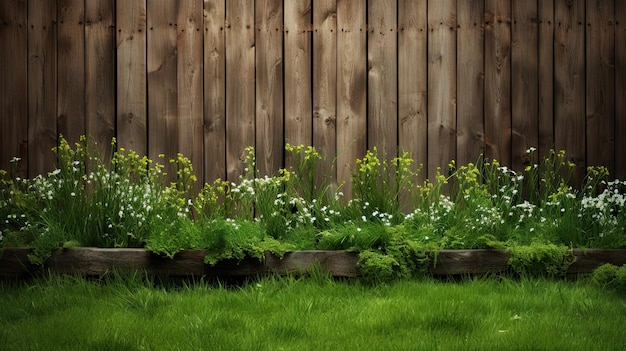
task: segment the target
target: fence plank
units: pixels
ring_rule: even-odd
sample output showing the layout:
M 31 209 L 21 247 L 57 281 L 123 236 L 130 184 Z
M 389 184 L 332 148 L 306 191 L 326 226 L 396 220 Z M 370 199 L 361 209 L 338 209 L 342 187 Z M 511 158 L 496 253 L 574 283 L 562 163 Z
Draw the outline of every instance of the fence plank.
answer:
M 225 92 L 225 2 L 221 0 L 204 0 L 205 25 L 204 46 L 204 146 L 205 150 L 204 157 L 204 182 L 212 182 L 217 179 L 226 179 L 226 169 L 225 161 L 226 157 Z
M 510 166 L 511 162 L 511 49 L 511 36 L 510 31 L 511 23 L 511 7 L 509 2 L 494 0 L 486 0 L 485 5 L 485 105 L 485 129 L 486 157 L 499 160 L 503 165 Z
M 0 110 L 4 116 L 0 120 L 0 169 L 9 170 L 13 172 L 10 176 L 24 178 L 28 176 L 28 117 L 28 85 L 28 79 L 27 12 L 27 5 L 25 0 L 0 1 L 0 53 L 0 73 L 3 78 L 0 82 Z M 14 164 L 10 162 L 15 157 L 21 158 L 21 162 Z
M 337 63 L 337 29 L 336 0 L 316 0 L 313 9 L 313 22 L 314 26 L 313 39 L 313 92 L 313 144 L 324 159 L 318 170 L 318 185 L 326 181 L 330 184 L 336 184 L 337 177 L 336 168 L 333 164 L 337 153 L 336 142 L 336 135 Z
M 538 73 L 538 141 L 537 152 L 533 162 L 537 162 L 545 157 L 550 149 L 554 148 L 554 51 L 554 30 L 555 26 L 554 17 L 554 0 L 543 0 L 538 2 L 539 24 L 539 33 L 538 54 L 539 58 Z
M 368 93 L 367 99 L 368 103 L 367 131 L 368 139 L 367 145 L 370 150 L 377 146 L 380 158 L 390 160 L 397 156 L 398 138 L 398 116 L 397 104 L 398 100 L 397 75 L 397 10 L 396 3 L 383 0 L 373 0 L 368 3 Z
M 57 55 L 56 1 L 47 1 L 36 6 L 32 4 L 28 8 L 28 123 L 28 170 L 30 178 L 51 171 L 55 166 L 56 158 L 51 149 L 56 146 L 57 128 L 56 120 L 57 84 Z
M 85 6 L 83 0 L 58 0 L 58 41 L 57 46 L 58 64 L 57 68 L 58 76 L 58 99 L 57 114 L 58 132 L 71 144 L 79 141 L 81 135 L 86 135 L 85 122 L 85 28 L 84 24 L 85 16 Z M 145 86 L 145 79 L 142 84 Z M 124 129 L 119 131 L 123 133 Z
M 512 168 L 517 171 L 521 171 L 531 163 L 530 156 L 526 151 L 529 147 L 538 147 L 538 38 L 538 12 L 537 3 L 520 0 L 512 0 L 512 19 L 511 36 L 512 40 L 511 51 L 511 80 L 516 83 L 511 84 L 511 93 L 512 119 L 511 156 Z
M 616 26 L 615 35 L 615 43 L 616 47 L 615 58 L 615 74 L 614 78 L 615 82 L 615 171 L 614 177 L 618 179 L 626 179 L 626 97 L 626 67 L 626 2 L 622 1 L 615 1 L 615 22 Z
M 337 68 L 337 175 L 339 184 L 344 183 L 343 192 L 348 199 L 352 197 L 352 187 L 350 183 L 351 172 L 357 158 L 361 158 L 365 155 L 366 147 L 366 118 L 367 108 L 366 101 L 367 77 L 366 66 L 367 62 L 366 35 L 366 0 L 349 1 L 345 0 L 339 0 L 337 4 L 337 21 L 338 25 L 337 34 Z
M 229 181 L 237 181 L 244 168 L 241 161 L 244 150 L 247 146 L 255 146 L 255 81 L 254 14 L 254 0 L 243 0 L 241 1 L 228 1 L 226 9 L 226 20 L 227 24 L 226 39 L 227 44 L 226 51 L 226 122 L 227 136 L 226 140 L 227 148 L 227 177 Z
M 177 80 L 178 102 L 178 152 L 188 157 L 194 167 L 195 175 L 199 181 L 195 181 L 195 190 L 199 191 L 202 185 L 204 151 L 203 144 L 203 36 L 202 28 L 203 28 L 202 0 L 179 1 L 177 20 Z
M 147 2 L 148 25 L 147 46 L 148 112 L 148 154 L 151 159 L 158 160 L 160 155 L 164 155 L 166 159 L 174 158 L 178 150 L 178 126 L 177 59 L 177 41 L 176 22 L 177 10 L 175 1 L 162 1 L 157 2 L 151 1 Z M 172 182 L 175 178 L 175 170 L 166 162 L 167 179 Z
M 480 155 L 485 153 L 485 142 L 484 137 L 485 129 L 483 117 L 484 85 L 484 1 L 470 1 L 458 0 L 457 5 L 458 20 L 457 43 L 457 69 L 458 73 L 457 82 L 458 97 L 457 102 L 457 140 L 456 161 L 461 165 L 476 162 Z
M 456 1 L 450 0 L 428 3 L 428 21 L 429 27 L 428 50 L 428 144 L 428 178 L 434 180 L 438 167 L 446 173 L 447 164 L 456 157 L 456 43 Z
M 427 44 L 427 0 L 399 0 L 398 5 L 398 102 L 398 144 L 400 149 L 410 153 L 415 161 L 414 171 L 418 170 L 419 165 L 427 165 L 427 77 L 428 67 Z M 425 180 L 425 170 L 419 174 L 418 181 Z
M 283 133 L 284 129 L 283 108 L 283 18 L 282 0 L 257 0 L 256 5 L 256 98 L 256 159 L 257 167 L 261 175 L 274 175 L 278 169 L 282 167 L 283 155 Z
M 85 97 L 86 107 L 86 133 L 97 143 L 100 156 L 105 160 L 111 159 L 111 141 L 115 134 L 115 95 L 116 67 L 115 42 L 116 38 L 115 31 L 115 0 L 99 0 L 97 1 L 87 1 L 85 7 L 86 26 L 85 31 L 85 79 L 86 93 Z
M 604 165 L 612 175 L 615 170 L 615 140 L 614 136 L 615 124 L 615 83 L 613 78 L 615 74 L 615 49 L 614 2 L 610 0 L 587 0 L 586 17 L 587 24 L 586 35 L 586 105 L 587 165 Z
M 147 39 L 146 6 L 146 0 L 127 0 L 129 1 L 118 2 L 116 8 L 117 37 L 117 138 L 119 146 L 131 149 L 142 155 L 148 155 L 147 134 L 147 89 L 146 85 L 147 73 L 147 65 L 146 43 Z
M 585 11 L 584 0 L 567 1 L 563 0 L 555 0 L 555 29 L 554 50 L 555 60 L 554 85 L 554 108 L 555 148 L 559 150 L 567 150 L 568 159 L 577 165 L 574 182 L 580 184 L 583 178 L 585 167 L 585 55 L 584 47 L 585 43 L 585 31 L 584 27 Z
M 284 16 L 285 20 L 284 42 L 285 60 L 285 133 L 284 137 L 285 142 L 295 145 L 312 145 L 312 95 L 311 88 L 312 84 L 311 67 L 311 0 L 293 0 L 284 2 L 285 10 Z M 285 162 L 291 162 L 288 158 Z

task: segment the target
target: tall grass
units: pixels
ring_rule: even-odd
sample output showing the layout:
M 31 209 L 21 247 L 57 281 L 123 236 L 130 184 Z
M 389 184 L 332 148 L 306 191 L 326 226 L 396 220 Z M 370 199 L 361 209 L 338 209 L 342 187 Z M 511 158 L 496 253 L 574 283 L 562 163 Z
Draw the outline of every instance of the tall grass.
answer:
M 180 286 L 155 286 L 154 282 L 139 275 L 130 278 L 118 276 L 106 281 L 86 281 L 79 278 L 51 276 L 33 283 L 13 285 L 5 282 L 0 287 L 0 341 L 6 350 L 166 350 L 323 350 L 332 349 L 355 350 L 536 350 L 623 350 L 626 346 L 626 337 L 623 332 L 623 317 L 626 313 L 625 297 L 582 282 L 573 283 L 563 281 L 474 279 L 456 283 L 433 281 L 405 281 L 371 287 L 355 282 L 335 282 L 320 275 L 315 279 L 297 279 L 292 277 L 260 279 L 238 288 L 200 284 Z

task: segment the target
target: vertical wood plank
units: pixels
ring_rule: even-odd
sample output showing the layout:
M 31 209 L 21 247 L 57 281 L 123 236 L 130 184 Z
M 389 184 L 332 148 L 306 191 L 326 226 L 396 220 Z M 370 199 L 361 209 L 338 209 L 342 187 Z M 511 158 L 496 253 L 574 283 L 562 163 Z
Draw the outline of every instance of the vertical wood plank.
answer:
M 587 166 L 605 166 L 612 175 L 615 170 L 615 140 L 614 136 L 615 120 L 615 35 L 614 0 L 588 0 L 586 10 L 586 96 L 586 106 Z
M 554 0 L 543 0 L 538 2 L 539 24 L 539 36 L 538 53 L 539 59 L 538 76 L 538 145 L 537 155 L 533 161 L 536 162 L 546 156 L 550 149 L 554 149 L 554 30 L 555 26 L 554 17 Z
M 336 168 L 333 164 L 337 153 L 336 142 L 336 117 L 337 81 L 337 8 L 336 0 L 315 0 L 313 8 L 313 21 L 314 25 L 313 40 L 313 92 L 313 144 L 324 159 L 318 170 L 318 185 L 326 181 L 330 184 L 336 184 L 337 178 Z
M 398 136 L 398 112 L 397 108 L 398 98 L 397 85 L 398 81 L 397 74 L 397 9 L 395 1 L 371 0 L 368 4 L 368 118 L 367 128 L 368 134 L 368 149 L 377 147 L 380 157 L 384 159 L 390 160 L 397 156 Z
M 226 1 L 226 21 L 227 25 L 226 38 L 227 45 L 226 50 L 226 122 L 227 180 L 232 181 L 238 181 L 239 176 L 243 174 L 242 156 L 246 147 L 255 145 L 255 63 L 254 0 Z
M 81 135 L 86 135 L 85 122 L 85 29 L 84 21 L 85 17 L 85 4 L 83 0 L 58 0 L 58 42 L 57 46 L 58 54 L 58 105 L 57 120 L 59 133 L 71 144 L 79 141 Z
M 399 30 L 398 39 L 398 143 L 401 150 L 410 153 L 415 162 L 415 170 L 421 165 L 427 165 L 427 74 L 428 70 L 427 41 L 427 0 L 401 0 L 398 4 L 398 26 Z M 420 181 L 425 179 L 426 169 L 423 169 L 419 176 Z
M 116 92 L 117 102 L 117 139 L 119 146 L 134 150 L 141 155 L 147 155 L 147 88 L 146 84 L 147 78 L 147 56 L 146 49 L 147 35 L 146 0 L 129 0 L 127 1 L 117 2 L 116 11 L 117 33 L 117 88 Z
M 533 1 L 512 0 L 512 21 L 511 36 L 512 40 L 511 51 L 511 75 L 512 137 L 511 141 L 512 155 L 512 168 L 517 171 L 521 171 L 532 162 L 526 150 L 531 147 L 538 148 L 538 40 L 538 14 L 537 3 Z
M 626 2 L 622 1 L 615 1 L 615 21 L 616 25 L 615 38 L 616 51 L 615 54 L 615 104 L 615 171 L 614 178 L 623 180 L 626 179 L 626 82 Z
M 366 67 L 367 63 L 366 34 L 366 0 L 337 0 L 337 22 L 338 26 L 337 51 L 337 139 L 337 175 L 339 184 L 344 184 L 342 190 L 347 199 L 352 197 L 352 187 L 350 183 L 351 172 L 356 160 L 364 156 L 366 149 L 366 118 L 367 76 Z
M 85 96 L 86 110 L 86 132 L 98 145 L 98 151 L 103 160 L 109 160 L 111 156 L 111 141 L 115 134 L 115 105 L 116 67 L 115 42 L 116 38 L 115 31 L 115 0 L 95 0 L 86 2 L 85 9 L 86 24 L 85 33 L 85 82 L 86 92 Z
M 283 158 L 283 53 L 283 17 L 282 0 L 256 0 L 256 6 L 256 100 L 256 155 L 257 167 L 261 175 L 272 175 L 282 166 Z
M 16 172 L 10 176 L 24 178 L 28 176 L 28 83 L 28 71 L 27 20 L 27 4 L 25 0 L 0 1 L 0 52 L 9 54 L 0 54 L 0 74 L 3 78 L 0 82 L 0 110 L 3 116 L 0 120 L 0 169 Z M 15 165 L 10 162 L 15 156 L 22 160 Z
M 57 130 L 56 118 L 57 106 L 57 54 L 56 1 L 48 1 L 41 3 L 28 3 L 28 10 L 28 110 L 28 174 L 30 178 L 50 171 L 55 167 L 56 158 L 51 149 L 56 146 Z
M 159 160 L 165 163 L 169 181 L 174 181 L 175 173 L 169 165 L 168 159 L 175 158 L 178 150 L 178 120 L 177 65 L 177 34 L 176 27 L 177 5 L 174 0 L 147 1 L 147 16 L 148 24 L 147 47 L 148 111 L 148 154 L 151 159 L 158 160 L 160 155 L 164 155 L 166 160 Z
M 499 160 L 503 165 L 510 166 L 511 162 L 511 63 L 511 36 L 510 32 L 511 20 L 511 7 L 509 1 L 486 0 L 485 5 L 485 128 L 486 157 Z
M 225 92 L 225 0 L 204 0 L 205 25 L 204 46 L 204 173 L 204 181 L 210 183 L 217 179 L 226 179 L 226 161 Z
M 555 137 L 555 150 L 566 150 L 569 160 L 575 163 L 577 167 L 573 180 L 575 184 L 581 184 L 584 175 L 585 165 L 585 65 L 585 31 L 584 27 L 585 15 L 585 0 L 555 0 L 555 29 L 554 52 L 555 60 L 554 77 L 554 103 L 555 115 L 554 119 Z
M 177 29 L 177 81 L 178 103 L 178 152 L 186 156 L 192 163 L 197 180 L 195 184 L 195 191 L 199 191 L 202 186 L 204 150 L 203 145 L 203 25 L 203 0 L 188 0 L 178 2 Z
M 295 145 L 312 145 L 312 94 L 311 87 L 312 83 L 311 68 L 312 55 L 311 48 L 311 0 L 284 1 L 285 9 L 284 19 L 285 23 L 284 39 L 285 47 L 285 136 L 285 142 Z M 285 160 L 289 163 L 292 160 Z
M 448 163 L 456 157 L 456 48 L 456 1 L 450 0 L 432 2 L 428 4 L 428 21 L 429 27 L 428 50 L 428 164 L 428 178 L 434 180 L 438 167 L 445 173 Z
M 484 2 L 480 0 L 457 0 L 458 21 L 457 42 L 457 89 L 458 93 L 457 104 L 457 142 L 456 159 L 459 165 L 464 165 L 477 160 L 481 154 L 484 154 L 484 137 L 485 129 L 483 117 L 484 85 Z

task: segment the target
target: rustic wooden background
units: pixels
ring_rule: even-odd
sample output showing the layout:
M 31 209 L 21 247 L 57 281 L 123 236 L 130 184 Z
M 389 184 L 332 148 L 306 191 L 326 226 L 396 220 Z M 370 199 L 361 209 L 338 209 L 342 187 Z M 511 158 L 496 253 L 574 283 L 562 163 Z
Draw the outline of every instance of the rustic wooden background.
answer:
M 284 143 L 314 145 L 326 158 L 324 172 L 340 182 L 347 180 L 354 160 L 375 146 L 390 158 L 400 149 L 411 152 L 416 162 L 425 164 L 423 174 L 429 176 L 455 158 L 459 164 L 475 161 L 481 152 L 519 170 L 528 161 L 524 151 L 533 145 L 541 156 L 550 148 L 565 149 L 578 166 L 577 177 L 581 179 L 586 165 L 605 165 L 615 177 L 626 179 L 626 0 L 171 0 L 1 0 L 0 5 L 0 89 L 1 133 L 0 168 L 9 169 L 14 155 L 22 159 L 15 170 L 20 177 L 32 176 L 54 169 L 55 157 L 51 151 L 60 133 L 73 142 L 85 133 L 98 142 L 102 156 L 111 155 L 111 138 L 115 136 L 120 145 L 155 158 L 161 153 L 173 158 L 179 151 L 192 160 L 199 179 L 209 182 L 216 178 L 235 180 L 242 171 L 241 156 L 245 146 L 255 145 L 259 171 L 265 175 L 285 166 Z

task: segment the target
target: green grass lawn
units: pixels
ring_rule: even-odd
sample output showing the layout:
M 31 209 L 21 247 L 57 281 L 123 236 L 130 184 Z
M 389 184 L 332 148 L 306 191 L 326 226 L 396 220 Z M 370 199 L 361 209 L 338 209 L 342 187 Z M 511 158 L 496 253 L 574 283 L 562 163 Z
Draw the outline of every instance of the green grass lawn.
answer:
M 311 278 L 266 278 L 235 288 L 199 283 L 165 287 L 134 277 L 114 277 L 106 281 L 86 281 L 80 278 L 52 276 L 21 284 L 0 283 L 0 349 L 9 350 L 413 350 L 626 350 L 626 296 L 581 282 L 489 278 L 465 280 L 461 282 L 423 281 L 399 281 L 386 285 L 368 286 L 355 281 L 333 281 L 320 274 Z

